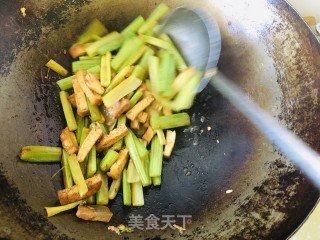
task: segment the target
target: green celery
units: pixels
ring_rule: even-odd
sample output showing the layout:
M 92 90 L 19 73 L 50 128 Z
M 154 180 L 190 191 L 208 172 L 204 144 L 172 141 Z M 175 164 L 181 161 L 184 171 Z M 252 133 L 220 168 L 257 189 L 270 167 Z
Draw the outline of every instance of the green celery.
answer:
M 97 59 L 101 60 L 101 56 L 96 56 L 92 57 L 88 56 L 80 56 L 79 59 L 80 61 L 87 60 L 97 60 Z
M 110 168 L 116 161 L 118 159 L 119 153 L 113 150 L 109 149 L 103 159 L 101 160 L 100 165 L 100 170 L 104 172 L 108 171 Z
M 132 68 L 131 66 L 127 66 L 123 68 L 122 68 L 112 80 L 109 86 L 106 88 L 105 93 L 107 93 L 121 83 L 130 72 Z
M 61 206 L 51 207 L 45 207 L 47 214 L 48 217 L 50 217 L 60 213 L 64 211 L 66 211 L 72 209 L 81 204 L 85 202 L 82 200 L 81 200 L 73 203 L 72 203 Z
M 24 161 L 42 163 L 40 162 L 47 163 L 51 163 L 60 162 L 61 160 L 62 154 L 62 150 L 60 147 L 42 146 L 23 146 L 19 154 L 20 159 Z
M 140 79 L 140 80 L 144 80 L 145 78 L 146 73 L 146 69 L 144 68 L 140 65 L 135 65 L 134 70 L 133 68 L 132 75 L 133 75 Z
M 101 36 L 107 33 L 107 29 L 105 27 L 99 20 L 95 19 L 86 27 L 86 28 L 84 32 L 80 35 L 76 43 L 77 44 L 81 44 L 89 42 L 93 40 L 94 40 L 94 35 L 99 36 Z
M 96 203 L 95 196 L 96 195 L 93 195 L 89 196 L 86 200 L 86 204 L 93 205 Z
M 136 53 L 144 44 L 142 40 L 141 39 L 137 37 L 133 37 L 133 38 L 126 39 L 126 40 L 121 47 L 118 52 L 116 56 L 112 59 L 111 64 L 112 68 L 117 71 L 118 71 L 123 64 L 127 59 L 127 57 L 132 55 Z
M 122 175 L 122 185 L 123 195 L 122 193 L 123 197 L 123 204 L 126 206 L 131 206 L 132 201 L 131 200 L 131 187 L 129 182 L 128 184 L 127 177 L 127 171 L 128 170 L 124 169 Z
M 143 17 L 139 15 L 139 16 L 134 19 L 128 26 L 121 31 L 121 35 L 125 38 L 131 37 L 132 35 L 133 34 L 137 32 L 138 30 L 144 23 L 145 22 Z
M 172 95 L 173 91 L 172 86 L 171 86 L 175 78 L 176 73 L 176 69 L 175 62 L 172 56 L 169 51 L 163 50 L 159 50 L 161 51 L 160 58 L 159 80 L 159 92 L 162 96 L 167 97 Z
M 147 48 L 145 45 L 140 46 L 135 52 L 133 52 L 129 55 L 128 55 L 126 59 L 122 64 L 120 68 L 120 69 L 126 66 L 130 66 L 135 64 L 143 55 Z
M 143 95 L 143 92 L 141 90 L 137 90 L 134 94 L 130 99 L 130 110 L 134 105 L 135 107 L 135 105 Z
M 87 97 L 86 96 L 87 103 L 89 110 L 91 118 L 91 121 L 94 122 L 100 122 L 102 117 L 98 106 L 94 105 L 93 106 Z
M 68 161 L 70 168 L 72 177 L 75 184 L 77 185 L 80 197 L 83 197 L 88 192 L 88 188 L 81 170 L 80 165 L 78 161 L 77 156 L 74 154 L 73 154 L 69 156 Z
M 132 76 L 125 80 L 124 80 L 118 85 L 103 96 L 103 102 L 104 104 L 107 108 L 110 107 L 122 98 L 139 87 L 141 85 L 142 81 L 134 76 Z
M 161 176 L 162 172 L 163 153 L 163 147 L 160 142 L 158 137 L 154 136 L 151 142 L 150 157 L 150 164 L 149 168 L 150 176 L 153 177 L 157 177 Z
M 110 84 L 111 78 L 111 56 L 112 56 L 110 52 L 107 52 L 103 57 L 102 55 L 101 62 L 100 79 L 101 85 L 105 87 L 106 87 Z
M 122 148 L 123 142 L 123 138 L 122 138 L 119 140 L 114 144 L 113 145 L 111 149 L 114 150 L 120 150 Z M 122 115 L 118 118 L 117 123 L 117 127 L 118 127 L 123 124 L 126 124 L 126 115 Z
M 166 140 L 165 135 L 162 129 L 158 129 L 157 131 L 156 129 L 157 136 L 159 139 L 161 145 L 165 145 L 166 144 Z
M 97 164 L 96 151 L 96 147 L 94 144 L 92 148 L 90 151 L 88 156 L 87 169 L 87 175 L 86 173 L 87 178 L 89 178 L 91 177 L 96 173 L 97 169 Z
M 88 70 L 89 69 L 96 66 L 100 66 L 101 62 L 101 60 L 99 59 L 92 59 L 94 60 L 90 60 L 74 61 L 72 63 L 72 72 L 75 73 L 79 70 L 82 69 Z
M 147 48 L 147 49 L 142 57 L 138 63 L 138 65 L 139 65 L 146 69 L 148 68 L 148 65 L 149 57 L 154 55 L 155 54 L 154 50 L 150 49 L 152 48 Z
M 159 38 L 153 37 L 154 36 L 149 36 L 141 34 L 140 36 L 139 34 L 139 38 L 145 43 L 158 47 L 163 49 L 172 50 L 172 44 Z
M 144 167 L 147 175 L 147 179 L 148 179 L 147 183 L 143 184 L 143 187 L 150 186 L 152 183 L 152 177 L 151 179 L 149 168 L 150 170 L 150 159 L 148 154 L 144 159 Z
M 56 82 L 59 87 L 61 91 L 69 90 L 70 89 L 73 87 L 72 80 L 75 76 L 73 75 L 59 80 Z
M 174 114 L 166 116 L 151 116 L 150 121 L 151 127 L 156 130 L 159 129 L 167 129 L 185 126 L 190 125 L 190 118 L 188 114 L 186 113 L 178 113 Z
M 81 138 L 82 130 L 85 124 L 85 118 L 78 115 L 77 116 L 77 125 L 76 136 L 78 144 L 80 143 Z
M 83 127 L 81 135 L 81 138 L 79 144 L 79 146 L 80 148 L 83 143 L 85 139 L 88 135 L 90 131 L 90 129 L 86 127 Z M 81 162 L 80 165 L 82 173 L 85 174 L 86 172 L 88 157 L 84 160 L 86 161 Z
M 109 190 L 109 200 L 113 200 L 116 196 L 120 188 L 121 183 L 122 179 L 120 176 L 119 178 L 115 180 L 115 178 L 112 182 Z
M 142 206 L 144 205 L 144 201 L 143 186 L 140 180 L 139 182 L 131 183 L 132 200 L 132 206 Z
M 149 74 L 151 87 L 151 91 L 155 93 L 158 93 L 159 89 L 160 77 L 160 62 L 158 57 L 154 56 L 150 56 L 149 59 L 149 64 L 148 62 L 149 70 Z
M 69 156 L 67 152 L 63 148 L 62 153 L 62 157 L 61 162 L 63 177 L 64 187 L 67 188 L 72 187 L 73 185 L 73 181 L 69 164 L 68 163 L 68 158 Z
M 147 184 L 148 180 L 148 178 L 146 172 L 144 168 L 144 165 L 136 146 L 135 143 L 134 137 L 133 137 L 131 132 L 129 132 L 129 134 L 125 136 L 125 143 L 129 151 L 130 157 L 132 158 L 138 173 L 143 184 Z
M 140 181 L 140 178 L 135 166 L 132 159 L 131 158 L 128 164 L 127 171 L 127 179 L 128 183 L 132 183 Z
M 101 40 L 96 41 L 87 47 L 86 50 L 87 54 L 92 57 L 93 56 L 97 55 L 98 50 L 102 48 L 103 48 L 105 52 L 116 50 L 121 44 L 123 40 L 123 37 L 117 32 L 113 31 L 100 39 Z
M 130 132 L 132 137 L 133 137 L 135 145 L 138 151 L 140 158 L 143 159 L 149 154 L 149 152 L 145 146 L 144 145 L 133 132 L 133 131 L 129 129 Z
M 160 186 L 161 184 L 161 176 L 157 177 L 152 177 L 152 184 L 155 186 Z
M 101 186 L 97 193 L 96 194 L 96 204 L 103 205 L 107 205 L 109 202 L 109 197 L 108 180 L 108 176 L 104 173 L 106 172 L 101 171 L 99 165 L 100 167 L 100 163 L 98 159 L 97 160 L 97 173 L 101 175 L 102 181 Z
M 77 124 L 73 111 L 70 101 L 68 99 L 69 95 L 68 93 L 64 91 L 60 91 L 59 95 L 63 110 L 64 114 L 67 124 L 68 127 L 70 131 L 73 131 L 77 129 Z

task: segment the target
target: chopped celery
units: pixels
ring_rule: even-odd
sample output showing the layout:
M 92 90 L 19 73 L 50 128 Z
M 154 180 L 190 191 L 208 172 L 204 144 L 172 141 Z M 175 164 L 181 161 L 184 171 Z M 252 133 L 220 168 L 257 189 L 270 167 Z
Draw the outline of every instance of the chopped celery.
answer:
M 146 69 L 144 68 L 140 65 L 135 65 L 134 70 L 133 68 L 132 75 L 133 75 L 140 79 L 140 80 L 144 80 L 145 78 L 146 73 Z
M 76 134 L 77 142 L 80 143 L 81 138 L 82 130 L 85 125 L 85 118 L 78 115 L 77 116 L 77 127 Z
M 102 117 L 102 115 L 101 114 L 98 106 L 91 104 L 91 103 L 88 98 L 86 98 L 91 118 L 91 121 L 94 122 L 100 122 Z
M 141 97 L 142 97 L 143 93 L 141 90 L 137 90 L 134 94 L 130 99 L 130 109 L 138 102 Z
M 123 198 L 123 204 L 126 206 L 130 206 L 131 204 L 131 187 L 129 182 L 128 184 L 127 177 L 127 171 L 128 170 L 124 169 L 122 175 L 122 182 Z
M 127 171 L 127 179 L 128 183 L 132 183 L 140 181 L 140 178 L 135 166 L 132 159 L 131 158 L 128 164 Z
M 68 161 L 68 157 L 69 157 L 68 153 L 63 148 L 62 152 L 62 156 L 61 163 L 63 176 L 64 186 L 66 188 L 72 187 L 73 185 L 73 181 L 70 168 Z
M 87 70 L 91 68 L 96 66 L 100 66 L 101 62 L 101 60 L 99 59 L 94 59 L 92 60 L 73 61 L 72 64 L 72 69 L 73 73 L 76 73 L 78 70 L 83 69 Z
M 47 214 L 48 217 L 50 217 L 60 213 L 64 211 L 66 211 L 72 209 L 81 204 L 85 201 L 82 200 L 72 203 L 61 206 L 51 207 L 45 207 Z
M 81 170 L 80 165 L 78 161 L 77 156 L 74 154 L 73 154 L 69 156 L 68 161 L 70 168 L 70 169 L 74 183 L 78 186 L 79 193 L 80 197 L 83 197 L 88 192 L 88 188 Z
M 149 64 L 148 62 L 149 69 L 149 73 L 151 88 L 152 92 L 157 93 L 159 89 L 160 75 L 160 65 L 159 58 L 155 56 L 150 56 L 149 59 Z
M 109 192 L 109 200 L 113 200 L 116 196 L 120 188 L 121 183 L 122 179 L 121 177 L 117 179 L 115 179 L 113 180 L 110 187 Z
M 159 91 L 161 95 L 167 97 L 172 95 L 173 91 L 172 87 L 171 86 L 174 80 L 176 73 L 176 69 L 175 62 L 172 56 L 169 51 L 163 50 L 161 50 L 160 59 L 159 80 Z
M 153 129 L 157 130 L 158 129 L 167 129 L 185 126 L 190 125 L 190 118 L 188 114 L 186 113 L 177 113 L 175 114 L 174 114 L 166 116 L 151 116 L 150 121 L 150 123 Z
M 97 173 L 101 175 L 102 181 L 101 186 L 97 193 L 96 194 L 96 204 L 105 205 L 107 205 L 109 202 L 109 195 L 108 182 L 108 178 L 106 174 L 102 171 L 101 171 L 99 167 L 101 162 L 97 161 Z
M 97 55 L 97 51 L 102 48 L 103 48 L 105 52 L 112 51 L 116 49 L 120 46 L 123 41 L 123 37 L 117 32 L 116 33 L 115 31 L 108 34 L 97 41 L 96 41 L 90 45 L 86 48 L 86 53 L 87 51 L 88 56 L 93 56 Z
M 102 86 L 106 87 L 110 84 L 111 78 L 111 56 L 112 56 L 110 52 L 107 52 L 103 57 L 102 55 L 101 62 L 100 78 L 101 84 Z
M 134 51 L 131 55 L 127 56 L 126 60 L 123 62 L 120 68 L 120 69 L 126 66 L 134 65 L 143 55 L 147 48 L 145 45 L 143 45 L 137 49 L 135 53 Z
M 151 177 L 157 177 L 161 176 L 162 171 L 163 153 L 163 145 L 161 145 L 161 144 L 158 137 L 154 136 L 151 142 L 150 157 L 150 161 L 149 172 Z
M 100 170 L 104 172 L 109 170 L 110 168 L 116 161 L 118 159 L 119 153 L 115 151 L 110 149 L 101 161 L 100 164 Z
M 139 65 L 146 69 L 148 68 L 148 65 L 149 57 L 154 55 L 154 51 L 150 48 L 146 48 L 148 49 L 144 52 L 144 54 L 138 63 L 138 65 Z
M 156 129 L 157 136 L 159 139 L 161 145 L 165 145 L 166 143 L 166 139 L 164 133 L 162 129 L 158 129 L 157 131 Z
M 131 66 L 127 66 L 123 68 L 122 68 L 112 80 L 110 84 L 106 89 L 105 92 L 107 93 L 112 89 L 114 88 L 122 82 L 125 78 L 125 76 L 129 74 L 132 68 Z
M 161 184 L 161 176 L 157 177 L 152 177 L 152 184 L 155 186 L 160 186 Z
M 141 85 L 142 81 L 134 76 L 132 76 L 127 79 L 123 81 L 109 92 L 103 96 L 103 102 L 104 104 L 107 108 L 112 106 L 115 103 L 128 94 L 136 89 Z
M 52 162 L 52 163 L 61 161 L 62 151 L 63 150 L 59 147 L 43 146 L 26 146 L 22 147 L 19 155 L 20 159 L 25 161 L 41 163 L 42 162 L 47 163 Z
M 97 163 L 96 152 L 96 148 L 94 144 L 90 151 L 88 156 L 87 169 L 87 178 L 89 178 L 91 177 L 96 173 L 97 169 Z
M 89 42 L 93 40 L 94 40 L 94 35 L 97 36 L 101 36 L 107 33 L 107 30 L 103 24 L 97 19 L 93 19 L 90 24 L 89 24 L 85 30 L 79 37 L 76 43 L 77 44 L 81 44 Z
M 52 70 L 65 77 L 66 76 L 68 75 L 68 71 L 62 66 L 58 63 L 51 59 L 45 64 L 45 65 Z
M 144 205 L 144 201 L 143 186 L 140 180 L 139 182 L 131 183 L 132 200 L 132 206 L 142 206 Z
M 60 91 L 60 93 L 59 93 L 62 106 L 64 114 L 67 124 L 68 127 L 70 131 L 73 131 L 77 129 L 77 124 L 73 111 L 70 101 L 68 99 L 69 95 L 68 93 L 64 91 Z
M 149 44 L 163 49 L 172 50 L 172 44 L 159 38 L 154 37 L 145 35 L 139 35 L 139 37 L 144 43 L 148 43 Z
M 72 76 L 61 79 L 56 82 L 60 89 L 60 90 L 64 91 L 72 88 L 73 84 L 72 86 L 72 80 L 74 77 L 74 75 L 72 75 Z
M 133 36 L 131 35 L 137 32 L 138 30 L 144 23 L 145 22 L 143 17 L 139 15 L 139 16 L 134 19 L 128 26 L 121 31 L 121 35 L 126 38 Z

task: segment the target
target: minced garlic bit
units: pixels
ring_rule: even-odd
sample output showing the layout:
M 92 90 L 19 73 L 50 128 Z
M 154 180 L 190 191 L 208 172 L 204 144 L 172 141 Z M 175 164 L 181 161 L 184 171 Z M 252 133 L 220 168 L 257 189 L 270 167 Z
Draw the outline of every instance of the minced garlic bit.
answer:
M 26 17 L 26 9 L 27 8 L 23 7 L 19 9 L 21 10 L 20 11 L 23 17 Z
M 207 128 L 208 131 L 211 131 L 212 128 L 209 126 Z
M 117 234 L 117 235 L 121 235 L 119 228 L 118 228 L 114 226 L 108 226 L 108 230 L 109 230 Z
M 174 227 L 178 230 L 180 234 L 183 234 L 184 231 L 186 231 L 186 229 L 176 224 L 173 224 L 173 228 Z
M 226 189 L 226 194 L 229 194 L 233 192 L 233 190 L 231 189 L 227 190 Z

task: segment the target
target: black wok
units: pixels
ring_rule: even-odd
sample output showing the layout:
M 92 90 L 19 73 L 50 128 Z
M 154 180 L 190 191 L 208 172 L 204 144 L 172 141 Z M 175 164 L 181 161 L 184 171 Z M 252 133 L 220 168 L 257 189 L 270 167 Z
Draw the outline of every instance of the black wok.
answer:
M 147 218 L 152 214 L 158 218 L 160 227 L 165 223 L 159 222 L 168 216 L 182 226 L 182 216 L 188 215 L 185 236 L 168 227 L 163 230 L 147 229 L 146 222 L 142 229 L 119 237 L 108 231 L 105 224 L 88 222 L 77 219 L 72 211 L 47 219 L 43 207 L 58 204 L 56 191 L 62 188 L 61 175 L 51 178 L 59 168 L 58 164 L 30 164 L 20 161 L 17 156 L 22 145 L 59 145 L 59 131 L 65 126 L 58 96 L 58 88 L 54 82 L 60 78 L 51 71 L 46 79 L 47 69 L 43 67 L 48 59 L 52 58 L 67 66 L 71 60 L 64 52 L 86 25 L 96 16 L 110 29 L 121 29 L 140 13 L 145 16 L 161 1 L 87 0 L 62 1 L 0 0 L 0 27 L 1 31 L 0 48 L 0 123 L 0 183 L 0 237 L 6 239 L 191 239 L 285 239 L 300 225 L 314 206 L 319 196 L 318 192 L 302 174 L 269 142 L 262 136 L 225 100 L 210 86 L 198 96 L 195 104 L 189 112 L 192 117 L 192 126 L 177 130 L 178 140 L 172 157 L 164 165 L 162 187 L 145 189 L 145 206 L 141 208 L 124 208 L 120 196 L 110 206 L 114 216 L 110 225 L 128 224 L 132 215 Z M 226 0 L 186 1 L 165 1 L 171 8 L 183 4 L 196 4 L 210 11 L 218 20 L 222 33 L 222 52 L 219 68 L 247 92 L 249 97 L 279 120 L 316 150 L 320 151 L 319 91 L 320 85 L 320 46 L 308 27 L 288 4 L 281 0 L 248 0 L 236 1 Z M 24 18 L 20 12 L 21 7 L 27 8 L 27 14 Z M 228 195 L 225 191 L 233 189 Z

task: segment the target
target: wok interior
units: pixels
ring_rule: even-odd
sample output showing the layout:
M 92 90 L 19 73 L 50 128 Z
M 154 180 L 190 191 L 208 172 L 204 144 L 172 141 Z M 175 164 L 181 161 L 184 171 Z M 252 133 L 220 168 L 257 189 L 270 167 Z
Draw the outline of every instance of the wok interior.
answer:
M 145 207 L 122 207 L 121 195 L 109 205 L 114 215 L 110 225 L 128 224 L 129 215 L 141 215 L 145 218 L 153 214 L 160 219 L 167 215 L 192 215 L 192 220 L 184 237 L 172 229 L 136 231 L 126 235 L 131 239 L 160 238 L 211 239 L 277 239 L 286 237 L 300 224 L 315 204 L 319 195 L 306 179 L 288 161 L 213 89 L 209 86 L 198 96 L 195 104 L 189 112 L 192 120 L 191 127 L 177 129 L 177 141 L 173 156 L 164 162 L 163 178 L 161 188 L 149 188 L 145 190 Z M 38 144 L 55 146 L 59 144 L 59 135 L 65 124 L 58 96 L 57 75 L 50 71 L 46 80 L 47 70 L 43 67 L 48 59 L 52 58 L 66 66 L 70 66 L 71 60 L 64 52 L 88 23 L 95 17 L 104 22 L 109 30 L 120 30 L 138 15 L 146 16 L 160 1 L 91 1 L 80 0 L 70 2 L 26 1 L 27 17 L 23 18 L 17 13 L 20 6 L 15 2 L 4 6 L 9 9 L 6 16 L 17 32 L 8 35 L 2 51 L 9 60 L 2 65 L 8 67 L 2 72 L 0 94 L 3 98 L 0 106 L 2 125 L 1 177 L 3 198 L 3 213 L 10 212 L 14 216 L 7 221 L 11 228 L 18 222 L 20 231 L 25 233 L 37 238 L 43 237 L 86 239 L 89 235 L 93 239 L 116 239 L 116 235 L 109 232 L 104 224 L 87 222 L 77 219 L 72 211 L 47 219 L 43 207 L 58 205 L 56 191 L 62 188 L 61 174 L 51 178 L 58 169 L 59 165 L 39 164 L 30 164 L 19 161 L 17 155 L 21 146 Z M 320 146 L 317 140 L 319 136 L 317 93 L 319 86 L 319 75 L 316 71 L 319 60 L 319 47 L 304 24 L 285 2 L 245 1 L 235 4 L 229 0 L 215 1 L 201 1 L 201 7 L 210 11 L 218 20 L 222 35 L 222 51 L 219 68 L 245 90 L 249 97 L 285 124 L 318 151 Z M 194 4 L 194 1 L 164 1 L 172 8 L 183 4 Z M 259 22 L 254 10 L 257 5 L 267 16 Z M 230 194 L 225 193 L 230 189 L 234 191 Z

